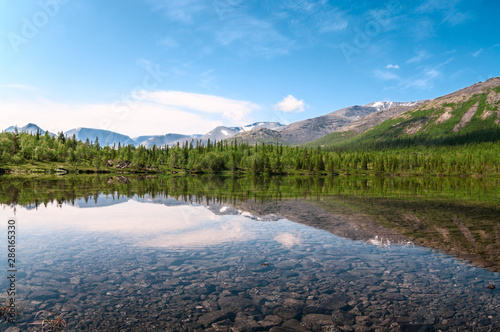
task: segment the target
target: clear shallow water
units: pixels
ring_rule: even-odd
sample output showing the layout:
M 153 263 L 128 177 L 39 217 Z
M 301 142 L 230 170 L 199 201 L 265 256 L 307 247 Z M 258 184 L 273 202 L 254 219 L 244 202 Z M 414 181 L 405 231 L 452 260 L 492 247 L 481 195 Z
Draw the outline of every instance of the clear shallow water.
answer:
M 500 329 L 498 290 L 500 276 L 433 250 L 412 245 L 378 245 L 373 241 L 355 241 L 269 214 L 263 218 L 229 205 L 206 204 L 203 198 L 193 200 L 201 203 L 192 204 L 169 197 L 122 198 L 100 195 L 97 200 L 77 199 L 74 204 L 51 204 L 34 208 L 16 207 L 17 229 L 17 257 L 16 303 L 23 307 L 23 313 L 18 318 L 18 326 L 26 330 L 36 328 L 29 324 L 36 321 L 35 314 L 41 310 L 51 310 L 63 316 L 70 330 L 129 330 L 133 331 L 194 330 L 268 330 L 275 327 L 315 330 L 386 330 L 405 331 L 460 330 L 493 331 Z M 4 206 L 2 216 L 5 221 L 14 213 L 13 208 Z M 7 274 L 6 258 L 1 260 L 0 270 Z M 8 288 L 8 280 L 2 277 L 0 284 L 1 289 Z M 485 287 L 489 284 L 498 285 L 493 291 Z

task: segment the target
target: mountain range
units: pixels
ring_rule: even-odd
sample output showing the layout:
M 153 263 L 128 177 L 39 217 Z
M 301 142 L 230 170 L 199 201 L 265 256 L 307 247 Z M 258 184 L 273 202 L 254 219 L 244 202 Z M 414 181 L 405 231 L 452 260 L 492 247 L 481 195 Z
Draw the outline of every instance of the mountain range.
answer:
M 209 141 L 231 139 L 252 143 L 260 142 L 293 145 L 321 146 L 362 145 L 406 139 L 423 141 L 432 138 L 446 139 L 450 137 L 465 136 L 469 137 L 479 131 L 485 137 L 498 129 L 500 120 L 498 105 L 500 101 L 500 77 L 495 77 L 433 100 L 405 102 L 380 101 L 362 105 L 357 105 L 343 108 L 321 116 L 283 125 L 277 122 L 257 122 L 241 127 L 232 127 L 220 126 L 203 135 L 199 134 L 188 135 L 169 133 L 162 135 L 146 135 L 133 138 L 122 134 L 106 130 L 87 128 L 74 128 L 63 133 L 69 137 L 73 136 L 82 141 L 88 140 L 94 142 L 97 136 L 100 145 L 129 145 L 150 147 L 181 144 L 195 140 L 205 144 Z M 17 128 L 18 132 L 26 132 L 34 134 L 38 131 L 42 134 L 46 132 L 32 122 L 23 127 Z M 16 129 L 12 125 L 4 131 L 12 132 Z
M 317 117 L 296 122 L 286 125 L 276 122 L 257 122 L 241 127 L 235 127 L 219 126 L 204 135 L 199 134 L 187 135 L 172 133 L 168 133 L 164 135 L 145 135 L 133 138 L 123 134 L 107 130 L 81 127 L 65 131 L 64 136 L 71 137 L 75 135 L 77 140 L 94 142 L 97 138 L 101 146 L 106 145 L 112 146 L 125 145 L 143 146 L 149 148 L 153 146 L 173 146 L 179 143 L 180 145 L 193 140 L 206 144 L 209 140 L 213 142 L 231 138 L 252 143 L 259 142 L 289 144 L 300 144 L 309 142 L 326 135 L 369 114 L 390 109 L 397 110 L 397 114 L 416 105 L 415 102 L 406 103 L 390 102 L 376 102 L 365 105 L 358 105 L 345 108 Z M 26 132 L 34 134 L 38 131 L 43 135 L 45 131 L 32 122 L 27 125 L 18 128 L 18 132 Z M 16 128 L 12 126 L 4 130 L 12 133 Z
M 387 148 L 406 147 L 418 145 L 449 145 L 484 142 L 500 141 L 500 77 L 495 77 L 487 80 L 438 98 L 419 103 L 411 110 L 397 114 L 391 114 L 390 118 L 382 119 L 376 118 L 376 113 L 368 116 L 308 144 L 308 146 L 331 146 L 340 148 L 344 147 L 352 149 L 369 148 Z
M 209 140 L 214 141 L 218 141 L 230 138 L 240 133 L 262 128 L 274 129 L 278 130 L 284 126 L 277 122 L 257 122 L 241 127 L 232 127 L 220 126 L 203 135 L 199 134 L 186 135 L 180 134 L 170 133 L 163 135 L 146 135 L 133 138 L 126 135 L 107 130 L 81 127 L 69 130 L 62 133 L 67 137 L 75 136 L 77 140 L 84 141 L 94 142 L 97 138 L 101 146 L 107 145 L 112 146 L 125 145 L 144 146 L 149 148 L 155 145 L 159 147 L 167 145 L 173 146 L 178 143 L 181 145 L 185 142 L 189 142 L 196 140 L 206 144 Z M 13 132 L 17 129 L 18 132 L 23 132 L 35 135 L 38 131 L 41 135 L 46 134 L 44 130 L 35 124 L 30 123 L 22 127 L 10 126 L 3 131 L 8 132 Z M 56 136 L 55 134 L 49 132 L 49 135 Z
M 273 143 L 278 142 L 282 144 L 297 145 L 313 141 L 331 133 L 353 122 L 361 119 L 371 114 L 376 113 L 399 114 L 415 107 L 423 102 L 393 102 L 383 101 L 362 105 L 357 105 L 345 108 L 317 117 L 296 122 L 290 124 L 273 130 L 272 128 L 262 128 L 248 132 L 243 132 L 235 135 L 235 139 L 252 143 L 258 142 Z
M 251 132 L 262 129 L 273 130 L 279 130 L 285 126 L 277 122 L 257 122 L 241 127 L 233 127 L 219 126 L 204 135 L 196 135 L 196 138 L 192 135 L 188 137 L 173 141 L 168 144 L 172 145 L 176 145 L 178 143 L 181 145 L 186 142 L 190 142 L 194 138 L 203 144 L 207 144 L 208 140 L 213 141 L 217 140 L 218 141 L 227 139 L 235 136 L 242 133 Z M 147 147 L 151 147 L 152 145 L 143 144 Z

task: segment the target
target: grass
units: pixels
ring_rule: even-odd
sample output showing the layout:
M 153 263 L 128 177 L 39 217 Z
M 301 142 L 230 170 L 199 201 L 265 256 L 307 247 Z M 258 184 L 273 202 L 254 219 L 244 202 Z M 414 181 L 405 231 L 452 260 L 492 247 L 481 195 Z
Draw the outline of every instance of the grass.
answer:
M 29 325 L 39 325 L 41 329 L 41 332 L 47 331 L 54 332 L 58 332 L 65 331 L 67 323 L 63 317 L 51 311 L 45 310 L 40 310 L 35 316 L 36 321 Z
M 55 162 L 41 162 L 27 163 L 16 165 L 10 165 L 0 166 L 2 168 L 7 172 L 13 174 L 56 174 L 58 169 L 65 169 L 68 173 L 75 174 L 82 174 L 105 173 L 120 174 L 143 173 L 156 173 L 156 171 L 145 171 L 147 170 L 132 167 L 124 169 L 120 169 L 108 167 L 101 167 L 98 169 L 92 166 L 80 165 L 75 165 L 67 163 Z
M 4 321 L 13 323 L 18 316 L 22 313 L 23 309 L 22 307 L 16 305 L 14 307 L 12 302 L 7 298 L 0 298 L 0 323 Z

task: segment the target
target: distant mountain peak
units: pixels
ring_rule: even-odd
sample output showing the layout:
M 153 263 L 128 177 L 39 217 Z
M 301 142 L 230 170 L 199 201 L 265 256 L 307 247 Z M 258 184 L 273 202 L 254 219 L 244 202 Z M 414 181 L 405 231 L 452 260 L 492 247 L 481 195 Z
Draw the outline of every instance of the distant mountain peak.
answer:
M 80 127 L 73 129 L 69 130 L 64 133 L 65 136 L 71 136 L 75 135 L 76 139 L 83 141 L 89 140 L 90 141 L 94 141 L 98 138 L 100 145 L 108 145 L 112 146 L 113 144 L 130 145 L 136 145 L 134 140 L 132 140 L 129 136 L 121 134 L 107 130 L 82 127 Z
M 362 106 L 371 107 L 373 107 L 380 111 L 391 107 L 394 103 L 395 102 L 389 101 L 376 101 L 378 102 L 373 102 Z
M 33 135 L 37 133 L 38 130 L 41 135 L 45 134 L 45 130 L 42 129 L 37 125 L 33 123 L 28 123 L 28 124 L 22 127 L 17 126 L 11 126 L 6 129 L 5 128 L 5 132 L 14 132 L 16 128 L 17 127 L 17 131 L 20 133 L 25 132 L 23 133 L 28 133 Z M 53 134 L 49 132 L 49 134 L 53 136 L 55 134 Z
M 398 102 L 388 101 L 376 101 L 378 102 L 373 102 L 362 106 L 370 107 L 374 107 L 379 111 L 388 109 L 392 107 L 398 106 L 411 107 L 416 106 L 420 101 L 399 102 Z
M 285 126 L 278 122 L 254 122 L 254 123 L 247 125 L 242 128 L 244 132 L 245 131 L 250 131 L 259 128 L 264 128 L 274 130 L 278 130 Z

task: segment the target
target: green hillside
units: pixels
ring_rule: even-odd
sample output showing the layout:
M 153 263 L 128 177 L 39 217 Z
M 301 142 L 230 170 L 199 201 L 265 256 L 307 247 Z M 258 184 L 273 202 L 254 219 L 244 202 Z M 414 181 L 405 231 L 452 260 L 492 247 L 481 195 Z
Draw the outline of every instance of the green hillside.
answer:
M 473 143 L 492 142 L 500 141 L 500 78 L 496 77 L 431 101 L 414 109 L 396 116 L 368 130 L 358 134 L 351 132 L 335 132 L 308 144 L 308 146 L 323 146 L 337 149 L 356 150 L 380 150 L 405 148 L 419 146 L 449 146 Z

